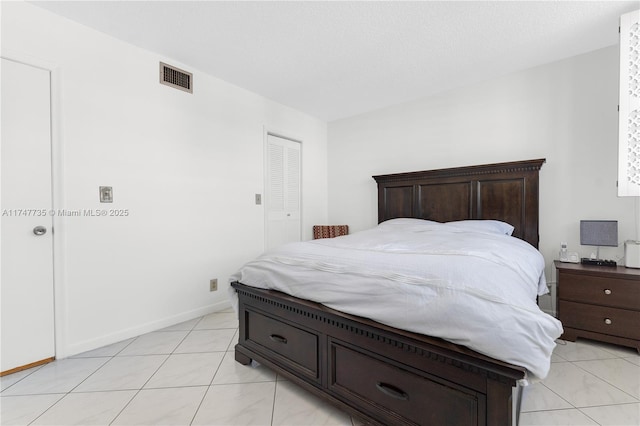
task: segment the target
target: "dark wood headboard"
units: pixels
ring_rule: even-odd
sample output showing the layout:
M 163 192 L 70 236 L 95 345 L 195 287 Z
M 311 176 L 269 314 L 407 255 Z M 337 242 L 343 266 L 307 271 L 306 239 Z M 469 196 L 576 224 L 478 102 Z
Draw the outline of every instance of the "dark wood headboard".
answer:
M 513 236 L 523 239 L 537 248 L 539 240 L 539 171 L 546 159 L 537 159 L 526 161 L 512 162 L 374 176 L 378 186 L 378 223 L 391 219 L 404 217 L 426 219 L 441 222 L 470 219 L 491 219 L 504 221 L 514 226 Z

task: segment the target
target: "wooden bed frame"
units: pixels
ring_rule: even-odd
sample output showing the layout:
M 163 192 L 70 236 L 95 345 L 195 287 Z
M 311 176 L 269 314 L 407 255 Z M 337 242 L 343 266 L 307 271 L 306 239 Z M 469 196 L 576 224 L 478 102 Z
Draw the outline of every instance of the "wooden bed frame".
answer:
M 315 303 L 278 292 L 254 288 L 235 282 L 233 286 L 239 296 L 239 340 L 235 348 L 235 360 L 246 365 L 253 360 L 270 368 L 309 391 L 369 424 L 380 425 L 473 425 L 496 426 L 517 424 L 519 411 L 519 388 L 516 382 L 526 376 L 525 369 L 482 355 L 464 347 L 440 339 L 389 327 L 367 319 L 346 314 Z M 538 172 L 545 159 L 376 176 L 378 187 L 378 222 L 394 218 L 407 217 L 444 221 L 468 219 L 496 219 L 515 225 L 514 235 L 538 247 Z

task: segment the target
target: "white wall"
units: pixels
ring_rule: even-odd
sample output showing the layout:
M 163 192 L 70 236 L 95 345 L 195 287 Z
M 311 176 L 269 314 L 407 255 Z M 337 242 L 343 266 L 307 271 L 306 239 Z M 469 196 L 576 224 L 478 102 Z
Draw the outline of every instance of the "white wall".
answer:
M 56 217 L 56 332 L 58 357 L 64 357 L 227 307 L 227 279 L 239 266 L 262 252 L 264 241 L 264 208 L 254 204 L 254 194 L 263 192 L 263 155 L 265 130 L 273 130 L 303 141 L 303 238 L 311 239 L 311 225 L 327 221 L 326 123 L 205 74 L 191 67 L 140 49 L 23 2 L 2 2 L 2 55 L 51 65 L 54 70 L 53 81 L 55 196 L 56 209 L 127 209 L 128 217 Z M 159 60 L 194 72 L 194 95 L 189 94 L 158 84 Z M 108 205 L 98 203 L 98 186 L 114 186 L 114 204 Z M 219 291 L 209 293 L 210 278 L 219 278 Z
M 377 191 L 372 175 L 499 162 L 546 158 L 540 174 L 541 186 L 540 248 L 546 260 L 548 281 L 554 281 L 553 260 L 557 255 L 562 240 L 568 242 L 569 249 L 587 257 L 593 248 L 579 246 L 579 219 L 618 219 L 620 240 L 638 239 L 636 201 L 632 197 L 620 198 L 616 197 L 617 160 L 618 48 L 614 46 L 467 87 L 335 122 L 329 123 L 329 218 L 332 223 L 347 223 L 355 232 L 377 224 Z M 623 256 L 623 245 L 617 248 L 601 248 L 601 257 L 615 259 Z

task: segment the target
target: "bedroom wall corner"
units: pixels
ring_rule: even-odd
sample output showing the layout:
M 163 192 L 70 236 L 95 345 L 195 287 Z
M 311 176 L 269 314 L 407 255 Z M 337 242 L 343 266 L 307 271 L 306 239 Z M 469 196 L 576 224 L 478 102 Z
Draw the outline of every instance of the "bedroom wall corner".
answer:
M 369 113 L 329 123 L 328 163 L 329 167 L 329 220 L 347 224 L 355 231 L 373 227 L 377 221 L 377 194 L 372 175 L 541 158 L 547 159 L 540 172 L 540 250 L 545 257 L 547 282 L 555 283 L 553 261 L 558 255 L 561 241 L 567 241 L 570 250 L 588 256 L 594 248 L 579 245 L 579 220 L 584 219 L 618 219 L 620 241 L 636 236 L 637 222 L 633 200 L 616 196 L 617 157 L 618 46 L 611 46 L 588 53 Z M 601 248 L 602 257 L 619 260 L 625 248 Z
M 105 208 L 98 200 L 98 186 L 112 186 L 114 199 L 107 209 L 126 211 L 125 215 L 101 217 L 61 217 L 59 230 L 64 231 L 63 276 L 56 280 L 56 307 L 65 306 L 56 312 L 57 357 L 62 358 L 228 307 L 227 279 L 245 262 L 260 254 L 264 246 L 264 215 L 262 207 L 254 203 L 254 194 L 263 192 L 263 128 L 274 127 L 301 138 L 307 147 L 303 157 L 303 188 L 305 199 L 302 222 L 309 225 L 305 235 L 311 239 L 311 225 L 327 218 L 326 123 L 211 76 L 187 64 L 135 47 L 25 2 L 2 2 L 2 53 L 13 52 L 57 64 L 54 99 L 60 112 L 57 122 L 63 152 L 55 154 L 65 159 L 58 184 L 65 189 L 58 209 L 73 211 Z M 194 73 L 194 94 L 189 94 L 158 84 L 159 60 Z M 218 278 L 218 291 L 209 292 L 209 279 Z

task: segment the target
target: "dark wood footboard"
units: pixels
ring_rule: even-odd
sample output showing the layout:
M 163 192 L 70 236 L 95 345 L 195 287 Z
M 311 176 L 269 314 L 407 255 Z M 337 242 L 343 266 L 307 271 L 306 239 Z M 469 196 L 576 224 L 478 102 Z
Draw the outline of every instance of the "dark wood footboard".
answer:
M 252 288 L 236 282 L 232 284 L 239 296 L 239 341 L 235 348 L 235 359 L 244 365 L 254 360 L 276 371 L 309 391 L 368 423 L 376 425 L 474 425 L 497 426 L 516 424 L 517 414 L 512 396 L 518 380 L 526 377 L 524 369 L 482 355 L 463 347 L 438 339 L 389 327 L 366 319 L 342 313 L 318 304 L 273 291 Z

